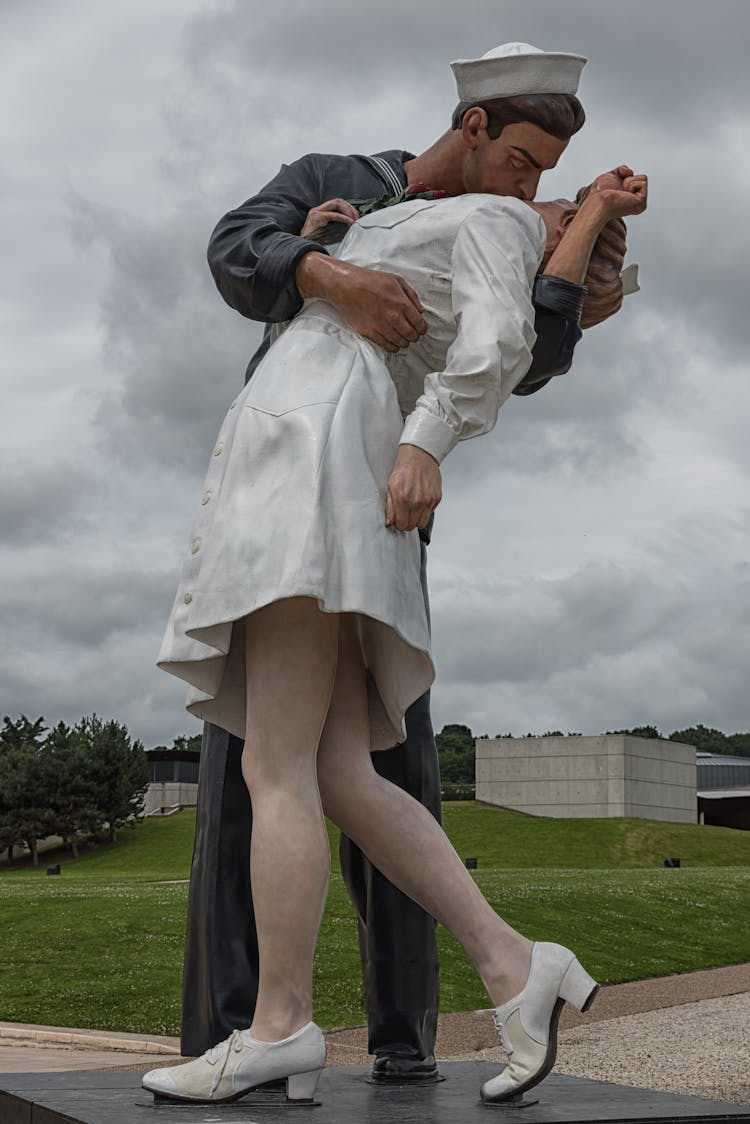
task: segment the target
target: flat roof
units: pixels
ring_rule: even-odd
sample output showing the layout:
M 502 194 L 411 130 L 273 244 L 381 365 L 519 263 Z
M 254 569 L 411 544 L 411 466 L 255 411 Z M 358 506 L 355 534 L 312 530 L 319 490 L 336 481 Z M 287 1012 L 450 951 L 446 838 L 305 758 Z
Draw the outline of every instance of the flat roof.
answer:
M 739 766 L 750 767 L 750 756 L 719 754 L 696 750 L 696 759 L 698 764 L 711 766 L 716 765 Z
M 750 797 L 750 787 L 739 787 L 732 787 L 712 789 L 705 789 L 697 791 L 696 796 L 707 799 L 720 799 Z

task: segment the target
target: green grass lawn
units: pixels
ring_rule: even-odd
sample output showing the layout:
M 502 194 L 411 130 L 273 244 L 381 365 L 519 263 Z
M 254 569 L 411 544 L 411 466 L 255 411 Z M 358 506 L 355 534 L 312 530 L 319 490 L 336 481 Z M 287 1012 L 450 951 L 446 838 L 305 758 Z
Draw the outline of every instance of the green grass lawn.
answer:
M 444 809 L 445 826 L 460 855 L 478 857 L 477 881 L 495 908 L 532 938 L 559 940 L 575 948 L 588 969 L 603 982 L 610 983 L 750 960 L 750 832 L 632 820 L 549 820 L 468 804 L 447 804 Z M 65 858 L 59 879 L 24 865 L 0 873 L 0 910 L 3 920 L 3 956 L 0 966 L 0 1020 L 164 1033 L 178 1033 L 182 952 L 194 813 L 184 812 L 164 820 L 152 819 L 121 835 L 121 842 L 75 861 Z M 355 920 L 338 870 L 334 829 L 331 890 L 316 960 L 316 1016 L 324 1027 L 363 1022 Z M 485 1007 L 488 1001 L 455 940 L 440 929 L 443 1011 Z M 680 855 L 683 865 L 679 871 L 661 868 L 665 855 Z

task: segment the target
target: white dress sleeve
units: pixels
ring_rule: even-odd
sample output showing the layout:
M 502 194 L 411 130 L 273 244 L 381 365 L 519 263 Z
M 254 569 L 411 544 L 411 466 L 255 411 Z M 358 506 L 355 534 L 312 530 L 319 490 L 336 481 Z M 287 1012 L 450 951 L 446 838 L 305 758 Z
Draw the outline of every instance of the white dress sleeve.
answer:
M 491 199 L 466 216 L 458 230 L 452 252 L 452 307 L 457 333 L 447 353 L 445 369 L 425 375 L 423 394 L 406 420 L 400 442 L 418 446 L 441 462 L 459 440 L 464 440 L 489 432 L 496 423 L 498 410 L 526 372 L 531 362 L 531 349 L 536 338 L 531 291 L 545 242 L 541 218 L 530 208 L 516 200 Z

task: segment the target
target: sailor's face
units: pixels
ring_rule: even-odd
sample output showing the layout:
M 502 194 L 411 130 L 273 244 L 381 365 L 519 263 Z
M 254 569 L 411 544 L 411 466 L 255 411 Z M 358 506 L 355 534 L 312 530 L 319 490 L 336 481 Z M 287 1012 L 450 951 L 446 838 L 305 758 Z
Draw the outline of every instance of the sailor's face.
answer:
M 465 168 L 465 191 L 513 196 L 529 202 L 535 198 L 541 173 L 555 167 L 568 142 L 557 138 L 528 122 L 521 122 L 505 126 L 497 138 L 491 140 L 485 128 L 476 129 L 475 146 L 468 152 Z

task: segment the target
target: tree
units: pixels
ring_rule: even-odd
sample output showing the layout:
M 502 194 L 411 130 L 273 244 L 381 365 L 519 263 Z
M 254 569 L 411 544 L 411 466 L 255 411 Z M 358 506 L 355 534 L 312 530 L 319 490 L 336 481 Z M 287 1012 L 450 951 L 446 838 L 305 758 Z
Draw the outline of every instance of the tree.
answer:
M 81 719 L 74 730 L 82 745 L 91 799 L 96 808 L 98 824 L 108 824 L 110 840 L 116 842 L 116 830 L 131 817 L 138 814 L 142 808 L 144 795 L 149 782 L 147 759 L 141 741 L 132 742 L 125 726 L 113 720 L 105 723 L 95 715 Z
M 3 727 L 0 731 L 0 755 L 5 749 L 17 748 L 25 744 L 41 745 L 46 732 L 45 721 L 43 717 L 37 718 L 33 723 L 24 715 L 14 721 L 6 715 L 3 721 Z
M 732 747 L 730 751 L 733 755 L 746 756 L 750 757 L 750 733 L 735 733 L 728 736 L 728 741 Z
M 25 844 L 31 853 L 33 866 L 38 866 L 38 840 L 51 833 L 53 820 L 50 804 L 53 776 L 48 757 L 44 751 L 44 720 L 40 717 L 33 723 L 24 716 L 15 721 L 5 715 L 3 728 L 0 732 L 0 845 L 6 849 L 11 860 L 13 846 Z
M 76 858 L 78 857 L 77 840 L 78 834 L 96 831 L 100 817 L 95 794 L 89 773 L 88 746 L 78 730 L 69 727 L 61 721 L 48 735 L 44 744 L 44 751 L 51 765 L 52 777 L 50 797 L 53 822 L 52 832 L 61 836 Z
M 202 734 L 195 734 L 190 736 L 181 735 L 174 738 L 172 748 L 185 751 L 200 752 L 202 743 Z
M 191 736 L 179 735 L 174 738 L 172 745 L 168 747 L 162 744 L 153 747 L 149 752 L 160 751 L 175 750 L 197 752 L 201 752 L 202 740 L 202 734 L 196 734 Z
M 457 724 L 445 725 L 435 739 L 439 757 L 441 780 L 448 784 L 475 784 L 475 742 L 473 733 L 468 726 Z
M 669 735 L 669 740 L 683 743 L 694 746 L 698 750 L 706 752 L 731 754 L 732 750 L 730 739 L 721 731 L 700 724 L 693 727 L 675 731 Z
M 607 730 L 605 735 L 625 735 L 649 739 L 664 740 L 663 737 L 655 726 L 648 725 L 638 726 L 629 729 Z

